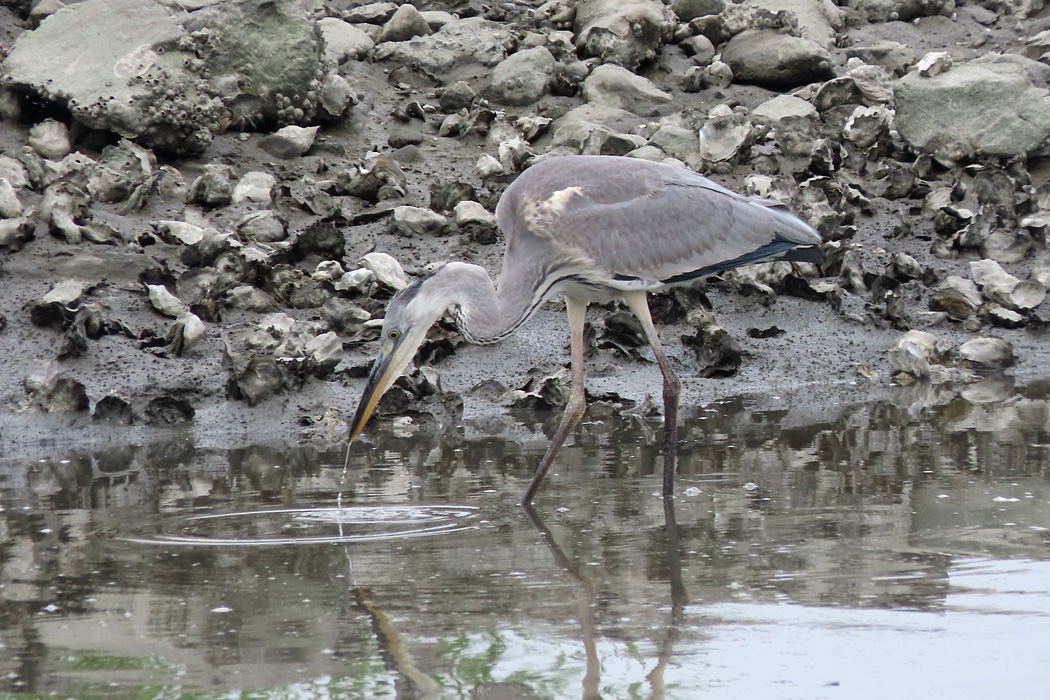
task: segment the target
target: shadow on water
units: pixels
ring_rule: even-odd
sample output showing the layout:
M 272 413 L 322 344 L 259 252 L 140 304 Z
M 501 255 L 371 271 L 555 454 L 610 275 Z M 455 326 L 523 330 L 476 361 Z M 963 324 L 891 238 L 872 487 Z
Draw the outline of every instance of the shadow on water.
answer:
M 680 474 L 674 503 L 660 500 L 659 424 L 595 413 L 562 454 L 533 511 L 516 505 L 545 446 L 541 430 L 474 423 L 440 437 L 373 431 L 370 443 L 356 444 L 344 479 L 343 446 L 263 445 L 223 450 L 180 442 L 0 462 L 0 696 L 462 698 L 925 697 L 1039 696 L 1050 653 L 1038 640 L 1050 633 L 1050 402 L 1040 386 L 1009 397 L 977 387 L 961 393 L 917 387 L 881 403 L 755 411 L 746 398 L 694 410 L 680 424 Z

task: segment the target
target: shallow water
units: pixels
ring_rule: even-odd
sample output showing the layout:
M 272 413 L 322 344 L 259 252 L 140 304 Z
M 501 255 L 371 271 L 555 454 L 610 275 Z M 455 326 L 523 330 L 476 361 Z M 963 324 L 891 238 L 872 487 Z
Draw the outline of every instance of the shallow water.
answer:
M 1041 697 L 1050 660 L 1050 402 L 1037 392 L 1003 401 L 973 390 L 966 399 L 909 399 L 847 407 L 797 407 L 756 413 L 745 399 L 695 410 L 681 422 L 681 474 L 672 513 L 659 498 L 659 425 L 592 412 L 584 430 L 563 453 L 532 514 L 515 505 L 544 446 L 540 424 L 471 425 L 441 437 L 369 429 L 369 441 L 354 445 L 344 480 L 342 448 L 262 445 L 229 450 L 193 445 L 188 436 L 169 444 L 0 460 L 0 696 L 140 698 L 730 698 Z

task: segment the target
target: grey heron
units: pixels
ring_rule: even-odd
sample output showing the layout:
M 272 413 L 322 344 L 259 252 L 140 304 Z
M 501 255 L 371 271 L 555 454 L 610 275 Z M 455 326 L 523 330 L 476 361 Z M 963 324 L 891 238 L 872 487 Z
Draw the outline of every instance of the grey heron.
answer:
M 583 155 L 552 158 L 527 168 L 504 192 L 495 210 L 506 244 L 498 290 L 482 266 L 452 261 L 397 294 L 388 305 L 380 339 L 380 347 L 350 429 L 350 443 L 357 438 L 384 393 L 413 358 L 432 324 L 450 309 L 461 335 L 471 343 L 488 344 L 500 341 L 519 328 L 547 300 L 559 294 L 565 299 L 570 329 L 571 394 L 559 426 L 521 502 L 529 505 L 564 441 L 585 413 L 584 366 L 584 328 L 587 303 L 621 298 L 640 321 L 663 376 L 664 436 L 663 494 L 672 496 L 677 439 L 676 426 L 681 384 L 665 354 L 650 315 L 646 293 L 743 265 L 769 259 L 819 261 L 820 234 L 777 201 L 741 196 L 688 169 L 628 157 Z

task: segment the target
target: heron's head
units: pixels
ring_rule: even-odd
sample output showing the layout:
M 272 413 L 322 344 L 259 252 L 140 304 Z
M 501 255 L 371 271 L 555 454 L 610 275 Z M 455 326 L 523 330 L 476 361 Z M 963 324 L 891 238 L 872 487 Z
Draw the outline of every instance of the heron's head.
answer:
M 380 399 L 411 361 L 430 328 L 449 306 L 449 301 L 442 293 L 440 286 L 427 283 L 433 278 L 425 278 L 396 294 L 389 304 L 384 321 L 380 338 L 380 348 L 370 371 L 364 391 L 351 425 L 349 441 L 355 440 L 371 416 Z

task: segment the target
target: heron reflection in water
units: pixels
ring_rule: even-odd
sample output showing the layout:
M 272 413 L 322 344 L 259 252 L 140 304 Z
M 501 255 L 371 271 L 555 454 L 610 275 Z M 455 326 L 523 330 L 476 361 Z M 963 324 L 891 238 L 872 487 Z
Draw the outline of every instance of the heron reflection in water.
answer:
M 584 326 L 587 303 L 621 299 L 639 319 L 663 376 L 664 422 L 663 494 L 672 496 L 677 438 L 676 425 L 681 385 L 666 356 L 650 316 L 647 293 L 747 264 L 773 259 L 819 262 L 821 236 L 778 201 L 741 196 L 690 170 L 633 158 L 612 156 L 570 156 L 548 159 L 525 170 L 504 192 L 495 211 L 507 245 L 498 290 L 482 266 L 451 261 L 396 295 L 388 306 L 380 339 L 381 344 L 351 426 L 350 441 L 356 440 L 384 393 L 412 360 L 430 327 L 450 309 L 460 332 L 469 343 L 496 344 L 522 326 L 546 300 L 561 294 L 566 302 L 571 338 L 571 391 L 561 422 L 521 502 L 529 506 L 565 439 L 584 414 Z

